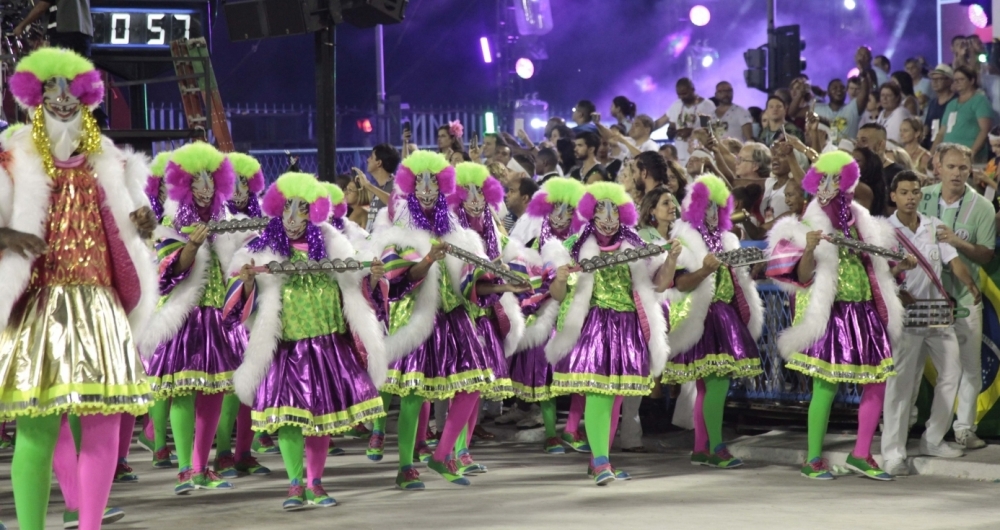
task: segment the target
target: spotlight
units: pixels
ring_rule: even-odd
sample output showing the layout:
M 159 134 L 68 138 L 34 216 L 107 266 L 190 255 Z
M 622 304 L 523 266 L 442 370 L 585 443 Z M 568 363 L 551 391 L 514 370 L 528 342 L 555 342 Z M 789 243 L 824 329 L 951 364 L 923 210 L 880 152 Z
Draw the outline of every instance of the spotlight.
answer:
M 847 74 L 847 78 L 849 79 L 860 75 L 860 71 L 859 68 L 855 67 L 850 70 Z
M 485 133 L 496 133 L 495 121 L 495 117 L 493 112 L 486 112 L 484 117 L 485 127 Z
M 515 71 L 520 78 L 525 79 L 529 79 L 533 76 L 534 72 L 534 67 L 533 63 L 530 59 L 521 57 L 517 60 L 515 64 Z
M 530 126 L 534 129 L 542 129 L 546 126 L 546 122 L 538 118 L 533 118 L 530 122 Z
M 702 5 L 697 5 L 692 7 L 689 13 L 689 17 L 692 23 L 696 26 L 705 26 L 710 22 L 711 16 L 709 9 Z
M 856 1 L 854 0 L 844 0 L 843 4 L 846 9 L 849 10 L 854 10 L 856 7 Z
M 714 62 L 712 55 L 705 55 L 701 60 L 701 64 L 703 68 L 707 68 L 711 66 Z
M 489 41 L 487 37 L 481 37 L 480 40 L 481 48 L 484 61 L 486 64 L 492 63 L 493 60 Z
M 983 7 L 978 4 L 973 4 L 968 6 L 968 17 L 972 24 L 977 28 L 982 29 L 987 27 L 989 23 L 988 17 Z

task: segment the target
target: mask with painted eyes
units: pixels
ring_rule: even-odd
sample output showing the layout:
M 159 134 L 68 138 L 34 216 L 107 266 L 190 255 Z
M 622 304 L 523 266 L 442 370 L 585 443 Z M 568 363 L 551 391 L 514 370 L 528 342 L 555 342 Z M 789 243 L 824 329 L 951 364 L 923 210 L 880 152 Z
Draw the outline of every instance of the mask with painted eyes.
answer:
M 822 179 L 819 184 L 816 194 L 816 197 L 821 206 L 825 206 L 831 202 L 840 192 L 840 174 L 836 175 L 824 174 Z
M 474 218 L 478 218 L 481 217 L 486 207 L 486 202 L 481 187 L 473 185 L 466 187 L 467 194 L 466 198 L 463 202 L 463 207 L 467 215 Z
M 192 176 L 192 192 L 195 204 L 199 207 L 204 208 L 211 205 L 214 197 L 215 189 L 214 181 L 211 175 L 206 171 L 202 171 Z
M 418 176 L 415 193 L 419 203 L 424 210 L 430 210 L 435 207 L 439 197 L 439 186 L 434 176 L 430 172 L 426 172 Z
M 564 232 L 570 225 L 576 208 L 564 203 L 559 203 L 554 206 L 552 211 L 548 216 L 549 225 L 551 229 L 557 232 Z
M 309 222 L 309 214 L 310 204 L 299 198 L 294 198 L 286 200 L 283 215 L 283 223 L 286 233 L 290 240 L 296 240 L 302 237 Z
M 236 180 L 236 184 L 232 199 L 233 202 L 238 209 L 243 209 L 247 205 L 249 194 L 248 181 L 247 177 L 239 176 Z
M 56 77 L 46 81 L 43 86 L 43 108 L 46 115 L 56 120 L 63 122 L 69 122 L 80 114 L 82 105 L 78 98 L 72 95 L 70 91 L 70 82 L 66 78 Z
M 708 206 L 708 207 L 705 213 L 705 225 L 712 229 L 717 228 L 719 221 L 719 206 L 713 203 Z
M 596 228 L 599 234 L 606 236 L 612 236 L 618 232 L 620 225 L 618 208 L 609 200 L 605 200 L 597 203 L 595 210 L 595 215 L 594 219 Z

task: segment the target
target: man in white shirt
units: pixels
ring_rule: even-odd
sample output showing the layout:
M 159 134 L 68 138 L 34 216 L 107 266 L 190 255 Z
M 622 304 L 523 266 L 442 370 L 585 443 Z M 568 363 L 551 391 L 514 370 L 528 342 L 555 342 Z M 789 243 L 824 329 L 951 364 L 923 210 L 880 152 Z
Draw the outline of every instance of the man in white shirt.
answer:
M 920 452 L 925 455 L 953 458 L 963 456 L 963 450 L 944 442 L 943 438 L 949 429 L 962 372 L 958 341 L 954 327 L 939 328 L 909 327 L 892 352 L 897 376 L 887 380 L 884 407 L 884 425 L 881 439 L 885 470 L 892 475 L 908 475 L 906 443 L 915 393 L 922 376 L 925 360 L 929 356 L 937 372 L 933 402 L 925 432 L 920 441 Z M 979 298 L 979 292 L 967 268 L 952 245 L 938 240 L 935 230 L 942 225 L 940 220 L 920 214 L 916 209 L 923 194 L 917 174 L 906 170 L 895 177 L 890 187 L 892 199 L 898 208 L 889 221 L 896 230 L 899 242 L 919 265 L 905 272 L 904 291 L 915 300 L 948 300 L 941 280 L 942 268 L 945 264 Z
M 719 102 L 715 110 L 715 119 L 713 126 L 716 138 L 734 138 L 742 142 L 749 140 L 753 138 L 752 118 L 748 110 L 738 105 L 733 104 L 734 91 L 732 85 L 725 80 L 716 85 L 715 99 Z
M 678 98 L 663 116 L 655 121 L 654 131 L 669 123 L 676 128 L 676 138 L 674 142 L 677 152 L 677 160 L 682 165 L 686 165 L 690 153 L 688 141 L 693 130 L 700 127 L 699 116 L 711 117 L 715 110 L 715 106 L 710 100 L 700 97 L 696 92 L 693 82 L 687 78 L 680 78 L 676 84 L 676 91 Z

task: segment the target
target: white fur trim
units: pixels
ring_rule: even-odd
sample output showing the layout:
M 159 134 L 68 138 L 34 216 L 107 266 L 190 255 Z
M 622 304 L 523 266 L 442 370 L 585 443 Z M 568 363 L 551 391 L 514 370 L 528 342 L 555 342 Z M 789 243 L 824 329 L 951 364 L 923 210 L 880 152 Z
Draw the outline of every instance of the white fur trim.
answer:
M 543 218 L 525 215 L 516 221 L 510 232 L 510 238 L 519 241 L 525 245 L 540 236 Z
M 441 238 L 442 241 L 476 255 L 484 259 L 489 260 L 485 253 L 480 236 L 474 231 L 467 229 L 463 229 L 453 225 L 453 230 Z M 448 253 L 444 260 L 445 267 L 454 291 L 461 298 L 465 297 L 461 287 L 462 271 L 467 266 L 466 262 Z
M 518 350 L 518 346 L 525 333 L 525 321 L 517 296 L 509 292 L 503 294 L 500 298 L 500 304 L 503 309 L 509 323 L 509 329 L 504 339 L 504 352 L 506 357 L 512 357 Z
M 756 282 L 750 277 L 750 267 L 735 267 L 734 271 L 735 281 L 742 291 L 750 313 L 747 325 L 752 337 L 755 341 L 759 340 L 762 334 L 763 322 L 763 303 L 757 288 Z M 739 239 L 731 232 L 727 232 L 722 237 L 723 248 L 728 251 L 740 248 Z
M 281 292 L 284 278 L 280 275 L 263 274 L 256 277 L 257 301 L 257 310 L 253 322 L 246 323 L 250 336 L 241 365 L 234 374 L 234 389 L 241 402 L 249 406 L 253 405 L 257 388 L 266 376 L 270 368 L 274 353 L 282 336 L 283 328 L 281 320 L 282 299 Z M 238 270 L 243 264 L 250 263 L 251 259 L 260 264 L 265 264 L 271 261 L 281 261 L 285 259 L 272 252 L 251 253 L 245 247 L 234 255 L 232 266 Z
M 704 324 L 715 289 L 715 275 L 713 272 L 693 290 L 679 295 L 680 300 L 690 299 L 688 317 L 675 324 L 668 335 L 674 355 L 686 352 L 699 342 L 704 332 Z M 677 263 L 678 268 L 692 273 L 700 269 L 704 258 L 709 252 L 700 233 L 685 221 L 679 220 L 674 223 L 670 238 L 678 240 L 682 247 Z
M 13 209 L 13 183 L 10 176 L 4 168 L 0 166 L 0 226 L 7 227 L 10 222 L 12 207 Z
M 142 206 L 150 206 L 149 200 L 145 193 L 145 188 L 146 182 L 150 174 L 149 167 L 151 161 L 148 156 L 141 152 L 138 152 L 127 146 L 123 146 L 120 150 L 124 159 L 123 162 L 126 182 L 129 194 L 137 209 Z
M 554 365 L 571 351 L 580 339 L 584 322 L 590 310 L 590 302 L 593 294 L 594 274 L 575 273 L 577 277 L 574 295 L 564 321 L 563 328 L 552 337 L 547 344 L 545 350 L 547 360 Z M 582 244 L 579 254 L 579 261 L 599 255 L 600 249 L 595 237 L 591 236 Z M 543 253 L 547 249 L 543 248 Z
M 657 376 L 661 374 L 669 357 L 670 350 L 668 342 L 667 323 L 653 285 L 655 270 L 651 273 L 647 260 L 630 262 L 633 293 L 637 293 L 642 309 L 645 314 L 650 334 L 647 344 L 649 360 L 650 375 Z M 622 243 L 622 248 L 631 247 L 626 243 Z
M 357 249 L 367 247 L 370 234 L 362 227 L 349 219 L 343 218 L 344 226 L 343 234 L 348 238 L 353 246 Z

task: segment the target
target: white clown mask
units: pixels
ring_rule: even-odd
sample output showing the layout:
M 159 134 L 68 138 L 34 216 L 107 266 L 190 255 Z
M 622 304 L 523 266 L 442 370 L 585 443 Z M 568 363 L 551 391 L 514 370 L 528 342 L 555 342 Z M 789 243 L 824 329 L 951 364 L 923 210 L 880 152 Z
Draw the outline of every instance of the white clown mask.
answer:
M 439 186 L 435 177 L 430 172 L 425 172 L 418 176 L 415 190 L 415 194 L 422 208 L 426 210 L 431 210 L 436 206 L 439 196 Z
M 715 229 L 719 223 L 719 209 L 718 205 L 714 203 L 710 203 L 705 213 L 705 217 L 704 221 L 706 226 L 711 229 Z
M 242 209 L 246 206 L 249 198 L 248 178 L 244 176 L 238 176 L 235 183 L 235 187 L 232 199 L 233 202 L 237 208 Z
M 560 232 L 566 230 L 570 225 L 575 212 L 575 208 L 565 203 L 558 203 L 553 206 L 553 209 L 548 216 L 549 225 L 551 229 Z
M 193 175 L 191 186 L 194 202 L 198 207 L 205 208 L 211 205 L 213 201 L 215 192 L 215 184 L 211 174 L 206 171 L 201 171 Z
M 286 233 L 290 240 L 296 240 L 301 238 L 304 234 L 309 221 L 309 216 L 310 204 L 299 198 L 286 199 L 283 215 L 283 223 Z
M 486 207 L 486 201 L 481 188 L 475 185 L 472 185 L 465 188 L 467 192 L 467 196 L 463 202 L 463 207 L 466 213 L 470 217 L 477 218 L 481 217 Z
M 594 218 L 596 228 L 599 234 L 606 236 L 612 236 L 618 232 L 620 224 L 618 208 L 609 200 L 604 200 L 597 203 Z
M 43 88 L 43 102 L 41 107 L 45 122 L 46 129 L 50 140 L 51 152 L 56 159 L 65 160 L 70 158 L 79 146 L 83 131 L 82 115 L 83 105 L 70 91 L 70 81 L 59 76 L 45 81 Z
M 840 192 L 840 174 L 824 174 L 817 188 L 816 197 L 821 206 L 825 206 L 831 202 Z

